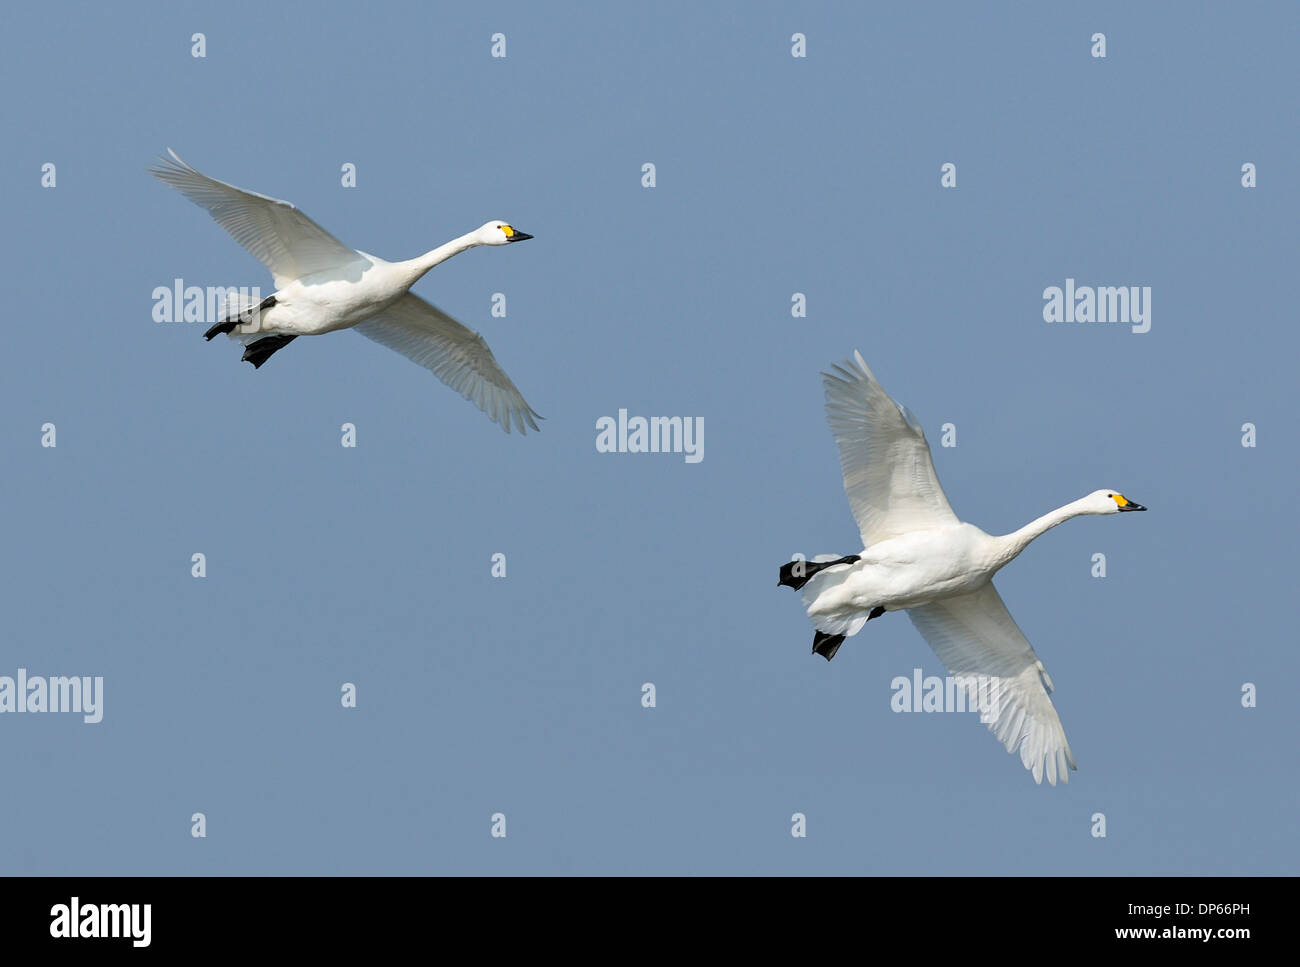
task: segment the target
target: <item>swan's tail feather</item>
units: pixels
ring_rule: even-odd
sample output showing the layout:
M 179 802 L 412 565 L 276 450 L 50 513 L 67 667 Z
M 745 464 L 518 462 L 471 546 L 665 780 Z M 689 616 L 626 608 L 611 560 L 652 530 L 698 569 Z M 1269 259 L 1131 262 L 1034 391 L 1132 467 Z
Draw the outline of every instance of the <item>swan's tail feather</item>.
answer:
M 293 334 L 267 336 L 256 341 L 248 344 L 241 360 L 252 363 L 255 369 L 260 367 L 272 355 L 298 337 Z
M 860 558 L 856 554 L 824 561 L 811 561 L 799 560 L 790 562 L 780 567 L 778 586 L 786 586 L 799 591 L 819 572 L 835 565 L 856 563 Z

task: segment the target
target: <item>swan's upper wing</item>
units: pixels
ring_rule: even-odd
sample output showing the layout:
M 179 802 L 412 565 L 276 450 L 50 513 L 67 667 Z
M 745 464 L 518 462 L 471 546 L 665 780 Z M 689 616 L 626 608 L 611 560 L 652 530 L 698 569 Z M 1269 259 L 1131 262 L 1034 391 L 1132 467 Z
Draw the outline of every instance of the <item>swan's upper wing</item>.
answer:
M 271 271 L 278 289 L 294 280 L 358 260 L 359 254 L 332 236 L 290 203 L 241 189 L 201 174 L 168 148 L 171 158 L 161 158 L 149 171 L 204 209 L 244 247 Z
M 867 367 L 860 354 L 855 351 L 856 369 L 850 361 L 833 367 L 835 373 L 823 373 L 828 421 L 839 450 L 846 493 L 865 546 L 911 531 L 959 524 L 938 481 L 924 433 L 914 416 L 888 396 Z
M 519 391 L 498 364 L 483 338 L 418 296 L 408 292 L 384 312 L 353 327 L 357 332 L 398 352 L 430 370 L 449 386 L 474 403 L 509 433 L 512 421 L 526 435 L 527 427 L 540 430 L 534 419 L 542 419 L 526 402 Z
M 1048 782 L 1055 786 L 1058 774 L 1068 783 L 1068 769 L 1076 769 L 1059 717 L 1049 697 L 1052 682 L 1023 633 L 1017 626 L 991 582 L 979 590 L 907 610 L 909 617 L 954 677 L 978 695 L 991 698 L 987 707 L 980 707 L 980 718 L 1011 753 L 1019 746 L 1021 761 L 1040 784 L 1046 767 Z

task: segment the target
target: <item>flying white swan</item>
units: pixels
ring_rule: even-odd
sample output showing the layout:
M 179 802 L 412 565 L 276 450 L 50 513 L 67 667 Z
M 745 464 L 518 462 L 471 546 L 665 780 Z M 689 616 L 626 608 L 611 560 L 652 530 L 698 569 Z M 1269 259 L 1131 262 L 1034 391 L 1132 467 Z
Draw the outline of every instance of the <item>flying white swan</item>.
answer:
M 860 554 L 842 557 L 829 555 L 781 566 L 779 584 L 803 590 L 803 604 L 815 627 L 813 651 L 830 661 L 844 640 L 887 611 L 904 610 L 956 680 L 971 693 L 980 688 L 980 718 L 1011 753 L 1019 749 L 1022 762 L 1040 784 L 1045 770 L 1050 784 L 1077 768 L 1050 697 L 1051 679 L 994 588 L 991 578 L 1039 535 L 1074 516 L 1146 510 L 1113 489 L 1101 489 L 1036 519 L 1008 536 L 992 536 L 955 516 L 938 480 L 922 428 L 912 414 L 888 396 L 856 351 L 857 369 L 848 361 L 823 375 L 828 421 L 839 448 L 845 490 L 865 548 Z
M 168 148 L 171 158 L 161 158 L 149 171 L 205 210 L 271 272 L 277 291 L 258 303 L 235 301 L 227 318 L 205 332 L 207 340 L 223 332 L 245 345 L 243 359 L 258 369 L 270 356 L 300 335 L 316 335 L 350 327 L 429 369 L 510 433 L 512 422 L 523 434 L 540 419 L 498 364 L 482 337 L 407 290 L 433 267 L 459 253 L 478 245 L 504 245 L 533 238 L 498 219 L 411 260 L 390 262 L 345 246 L 290 203 L 240 189 L 199 173 Z

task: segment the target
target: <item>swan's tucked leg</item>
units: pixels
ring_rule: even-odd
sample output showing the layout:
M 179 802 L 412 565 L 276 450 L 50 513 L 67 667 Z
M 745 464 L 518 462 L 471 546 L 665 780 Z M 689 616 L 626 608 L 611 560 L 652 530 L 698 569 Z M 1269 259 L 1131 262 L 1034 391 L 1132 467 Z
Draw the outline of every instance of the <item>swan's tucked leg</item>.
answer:
M 272 307 L 276 304 L 276 298 L 274 294 L 265 299 L 256 307 L 250 307 L 237 312 L 215 324 L 205 333 L 204 338 L 209 341 L 219 334 L 228 334 L 240 325 L 250 320 L 255 312 L 263 311 Z
M 783 565 L 780 569 L 778 586 L 787 586 L 797 590 L 801 589 L 811 578 L 824 569 L 841 564 L 852 564 L 860 560 L 860 556 L 852 555 L 835 560 L 820 562 L 794 561 Z
M 832 659 L 847 636 L 830 634 L 816 630 L 812 650 L 814 654 L 820 654 L 828 661 Z M 877 606 L 870 611 L 866 621 L 879 617 L 885 613 L 885 607 Z
M 812 653 L 822 655 L 828 662 L 832 659 L 847 636 L 826 634 L 820 631 L 815 631 Z
M 251 362 L 257 369 L 277 351 L 298 337 L 295 333 L 288 335 L 275 335 L 266 337 L 249 344 L 243 354 L 242 361 Z

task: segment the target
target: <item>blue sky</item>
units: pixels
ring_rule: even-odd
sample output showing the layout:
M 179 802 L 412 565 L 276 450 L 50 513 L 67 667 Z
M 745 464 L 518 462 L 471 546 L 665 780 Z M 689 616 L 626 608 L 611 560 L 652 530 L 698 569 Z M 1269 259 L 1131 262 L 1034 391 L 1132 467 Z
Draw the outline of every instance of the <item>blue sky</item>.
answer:
M 655 4 L 641 7 L 507 3 L 489 5 L 172 4 L 141 15 L 74 5 L 13 10 L 3 46 L 8 146 L 0 155 L 8 320 L 0 394 L 8 520 L 0 674 L 104 676 L 104 717 L 0 714 L 3 873 L 1297 873 L 1293 620 L 1296 453 L 1294 279 L 1298 19 L 1290 6 Z M 928 430 L 939 474 L 958 516 L 999 534 L 1102 486 L 1122 489 L 1150 513 L 1073 521 L 1039 539 L 997 579 L 1004 600 L 1056 680 L 1054 700 L 1080 768 L 1068 786 L 1039 787 L 970 715 L 892 713 L 890 680 L 943 669 L 904 615 L 874 621 L 829 664 L 809 654 L 812 628 L 775 572 L 791 555 L 858 550 L 822 405 L 819 371 L 857 350 Z M 349 245 L 405 259 L 499 217 L 536 236 L 525 245 L 466 253 L 430 272 L 414 290 L 480 332 L 544 422 L 539 435 L 508 437 L 426 371 L 351 332 L 297 341 L 256 372 L 200 324 L 152 322 L 152 290 L 172 283 L 271 286 L 267 273 L 200 210 L 145 172 L 169 145 L 206 174 L 293 202 Z M 1043 322 L 1043 289 L 1076 283 L 1152 287 L 1152 328 Z M 596 421 L 619 412 L 703 419 L 705 456 L 597 453 Z M 358 707 L 341 708 L 341 683 L 357 685 Z M 506 59 L 489 56 L 494 32 L 507 35 Z M 792 33 L 807 35 L 807 58 L 791 57 Z M 1107 58 L 1089 56 L 1096 31 L 1107 34 Z M 507 295 L 507 317 L 490 316 L 492 293 Z M 340 447 L 342 423 L 357 426 L 357 447 Z M 945 162 L 957 165 L 957 188 L 939 186 Z M 340 186 L 342 164 L 356 164 L 357 188 Z

